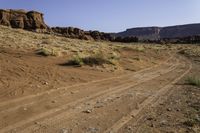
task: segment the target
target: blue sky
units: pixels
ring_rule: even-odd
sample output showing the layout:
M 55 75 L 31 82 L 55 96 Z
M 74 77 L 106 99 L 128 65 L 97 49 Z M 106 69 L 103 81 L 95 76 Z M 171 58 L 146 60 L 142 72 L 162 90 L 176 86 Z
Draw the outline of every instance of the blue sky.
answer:
M 44 13 L 45 21 L 48 25 L 53 26 L 72 26 L 81 28 L 87 30 L 98 30 L 106 32 L 115 32 L 122 31 L 128 28 L 150 26 L 164 26 L 181 24 L 194 23 L 200 23 L 200 0 L 1 0 L 0 8 L 5 9 L 17 9 L 36 10 Z

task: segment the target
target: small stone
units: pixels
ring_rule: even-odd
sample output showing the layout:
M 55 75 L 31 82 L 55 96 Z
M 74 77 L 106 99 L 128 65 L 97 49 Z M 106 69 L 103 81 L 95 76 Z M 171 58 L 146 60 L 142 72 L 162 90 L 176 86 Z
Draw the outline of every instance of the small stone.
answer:
M 135 118 L 135 115 L 131 115 L 132 118 Z
M 27 108 L 25 107 L 22 109 L 25 111 L 27 111 Z
M 161 105 L 165 105 L 163 103 L 159 103 Z
M 87 113 L 91 113 L 93 111 L 89 109 L 85 111 L 82 112 Z
M 150 127 L 154 127 L 156 126 L 152 123 L 151 122 Z
M 129 126 L 126 128 L 130 131 L 133 129 L 131 128 L 133 127 Z
M 53 100 L 52 103 L 56 103 L 56 100 Z
M 34 122 L 34 124 L 39 125 L 39 122 L 35 121 L 37 122 Z
M 167 111 L 172 111 L 172 109 L 171 108 L 167 108 Z
M 47 85 L 48 85 L 48 82 L 45 82 L 42 84 Z
M 148 117 L 148 118 L 146 119 L 150 121 L 154 119 L 152 117 Z
M 167 123 L 167 121 L 165 120 L 163 120 L 159 123 L 162 125 L 166 125 Z

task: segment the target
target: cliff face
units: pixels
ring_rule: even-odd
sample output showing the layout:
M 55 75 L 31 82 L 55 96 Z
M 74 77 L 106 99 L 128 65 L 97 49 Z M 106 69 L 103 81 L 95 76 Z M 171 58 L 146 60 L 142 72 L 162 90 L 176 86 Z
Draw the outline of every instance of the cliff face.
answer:
M 133 36 L 137 37 L 141 40 L 155 40 L 167 38 L 181 38 L 191 36 L 200 35 L 200 24 L 190 24 L 188 25 L 173 26 L 167 27 L 153 27 L 135 28 L 129 29 L 123 32 L 117 33 L 113 36 L 119 37 L 118 36 L 124 37 Z
M 145 28 L 140 27 L 142 28 L 137 28 L 127 29 L 126 31 L 122 32 L 116 34 L 115 36 L 126 37 L 132 37 L 130 36 L 134 37 L 138 37 L 140 40 L 147 39 L 151 39 L 156 40 L 160 38 L 160 34 L 159 36 L 161 28 L 157 27 L 143 27 Z
M 23 10 L 13 10 L 9 9 L 11 10 L 0 10 L 0 24 L 2 25 L 9 26 L 13 28 L 18 28 L 32 31 L 43 32 L 47 32 L 49 29 L 47 25 L 45 23 L 43 18 L 43 14 L 35 11 L 31 11 L 27 12 Z
M 160 33 L 161 38 L 181 38 L 185 37 L 192 36 L 200 35 L 200 24 L 188 24 L 190 25 L 186 25 L 174 26 L 166 27 L 162 28 L 161 32 Z

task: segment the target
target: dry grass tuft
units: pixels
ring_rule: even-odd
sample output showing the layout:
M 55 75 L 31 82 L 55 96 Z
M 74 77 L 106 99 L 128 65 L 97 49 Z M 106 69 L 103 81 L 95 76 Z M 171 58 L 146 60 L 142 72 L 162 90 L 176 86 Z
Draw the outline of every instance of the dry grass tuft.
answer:
M 61 55 L 59 51 L 57 51 L 54 49 L 40 48 L 42 49 L 37 50 L 37 54 L 39 55 L 46 56 L 60 56 Z
M 189 85 L 191 85 L 195 86 L 200 87 L 200 78 L 194 77 L 188 77 L 186 80 Z
M 112 55 L 107 55 L 102 52 L 99 52 L 93 55 L 87 56 L 83 56 L 77 55 L 72 58 L 74 59 L 69 60 L 66 65 L 70 65 L 81 66 L 85 65 L 94 66 L 96 65 L 101 66 L 105 64 L 116 65 L 118 60 L 119 60 L 120 57 L 115 54 L 117 53 L 110 54 Z

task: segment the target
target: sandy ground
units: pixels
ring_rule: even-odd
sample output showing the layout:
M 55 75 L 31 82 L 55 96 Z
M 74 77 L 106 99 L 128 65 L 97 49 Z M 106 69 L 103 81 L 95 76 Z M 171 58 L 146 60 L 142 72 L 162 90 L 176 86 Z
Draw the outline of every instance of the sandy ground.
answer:
M 186 57 L 178 53 L 171 48 L 160 51 L 152 48 L 143 50 L 138 50 L 127 48 L 123 48 L 119 50 L 121 56 L 119 61 L 120 69 L 115 71 L 111 71 L 105 67 L 90 67 L 90 66 L 76 67 L 59 65 L 66 62 L 69 55 L 60 57 L 44 57 L 36 54 L 34 49 L 9 47 L 0 44 L 0 133 L 136 133 L 155 133 L 159 132 L 174 133 L 191 132 L 198 133 L 200 125 L 199 119 L 200 115 L 199 109 L 200 105 L 199 101 L 200 89 L 186 84 L 184 79 L 191 75 L 195 76 L 200 74 L 200 57 Z

